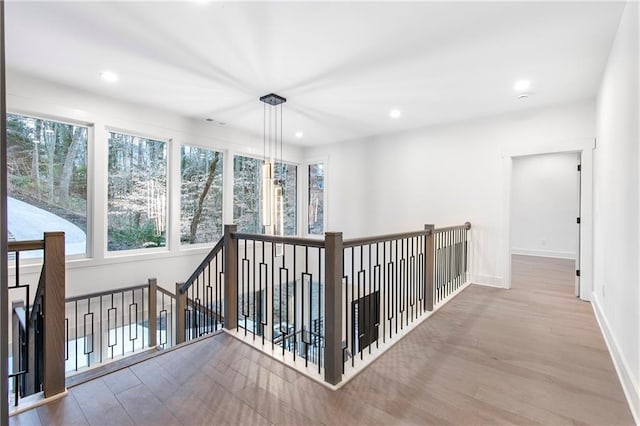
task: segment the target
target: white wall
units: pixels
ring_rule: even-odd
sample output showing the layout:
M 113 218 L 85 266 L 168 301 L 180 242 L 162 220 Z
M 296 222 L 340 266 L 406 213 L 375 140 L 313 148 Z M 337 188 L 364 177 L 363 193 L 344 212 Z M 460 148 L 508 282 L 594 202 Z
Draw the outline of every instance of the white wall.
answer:
M 639 96 L 640 60 L 639 25 L 640 13 L 638 2 L 629 2 L 626 7 L 614 42 L 600 88 L 597 103 L 597 148 L 594 153 L 594 284 L 593 303 L 626 393 L 636 417 L 636 422 L 640 422 L 640 349 L 640 304 L 639 277 L 640 254 L 639 221 L 640 216 L 639 177 Z
M 441 227 L 471 221 L 473 244 L 471 270 L 474 282 L 502 286 L 509 281 L 504 279 L 505 261 L 503 253 L 510 250 L 504 222 L 509 210 L 504 211 L 504 204 L 508 205 L 508 181 L 504 176 L 504 160 L 513 153 L 524 154 L 579 150 L 593 145 L 595 113 L 594 101 L 589 100 L 572 104 L 445 125 L 397 134 L 307 149 L 306 157 L 328 157 L 327 196 L 328 230 L 344 232 L 346 237 L 422 229 L 427 222 Z
M 511 205 L 511 253 L 518 254 L 575 259 L 577 254 L 578 236 L 578 226 L 575 220 L 579 214 L 579 193 L 578 188 L 579 178 L 577 169 L 578 153 L 557 153 L 552 154 L 515 157 L 513 161 Z
M 88 235 L 91 241 L 88 258 L 67 261 L 67 297 L 106 289 L 141 284 L 151 277 L 157 277 L 159 285 L 175 290 L 175 282 L 186 280 L 213 244 L 197 247 L 182 247 L 179 240 L 180 144 L 188 144 L 217 149 L 224 153 L 224 223 L 232 223 L 232 154 L 262 157 L 262 138 L 236 132 L 228 127 L 223 127 L 170 113 L 110 99 L 31 77 L 9 69 L 7 76 L 7 108 L 9 112 L 62 120 L 90 125 L 89 150 L 89 172 L 89 194 Z M 106 248 L 107 168 L 108 146 L 106 129 L 118 129 L 168 142 L 170 199 L 168 247 L 135 253 L 127 252 L 107 253 Z M 37 283 L 40 264 L 25 268 L 22 277 L 23 282 Z M 284 161 L 300 162 L 302 152 L 299 148 L 287 146 L 284 150 Z M 261 123 L 256 123 L 256 128 L 262 131 Z M 255 108 L 262 108 L 257 100 Z

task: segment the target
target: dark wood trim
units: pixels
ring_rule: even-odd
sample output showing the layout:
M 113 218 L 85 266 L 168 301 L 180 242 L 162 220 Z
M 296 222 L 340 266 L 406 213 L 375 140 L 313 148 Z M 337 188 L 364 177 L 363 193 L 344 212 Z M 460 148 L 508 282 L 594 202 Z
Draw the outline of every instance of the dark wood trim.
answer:
M 184 343 L 186 339 L 185 326 L 185 318 L 187 302 L 187 297 L 186 293 L 181 292 L 181 288 L 183 287 L 184 283 L 176 283 L 176 309 L 175 316 L 176 320 L 175 341 L 175 345 L 179 344 Z
M 45 243 L 43 273 L 45 278 L 44 301 L 44 373 L 43 388 L 45 397 L 50 397 L 65 391 L 65 328 L 65 240 L 63 232 L 45 233 L 44 239 Z
M 139 285 L 120 288 L 102 291 L 103 292 L 98 292 L 76 296 L 66 299 L 66 302 L 72 302 L 80 300 L 83 300 L 91 298 L 98 298 L 98 297 L 122 292 L 140 290 L 148 287 L 148 284 L 142 284 L 144 285 Z
M 325 366 L 324 377 L 325 381 L 333 385 L 339 383 L 342 379 L 343 364 L 342 341 L 342 294 L 343 256 L 343 241 L 341 232 L 326 232 L 325 237 L 325 288 L 324 292 L 325 302 Z
M 170 297 L 175 299 L 175 294 L 174 294 L 160 286 L 157 286 L 156 288 L 159 292 L 164 294 Z
M 27 240 L 23 241 L 9 241 L 7 245 L 8 247 L 8 252 L 16 252 L 27 251 L 40 250 L 44 249 L 44 240 Z
M 232 238 L 238 240 L 242 239 L 244 240 L 257 241 L 270 242 L 274 243 L 296 245 L 312 247 L 319 247 L 321 248 L 325 246 L 324 240 L 294 237 L 284 237 L 271 235 L 242 233 L 232 232 Z
M 224 284 L 224 303 L 223 307 L 224 325 L 225 329 L 231 330 L 237 328 L 237 268 L 237 241 L 233 236 L 234 234 L 239 235 L 248 235 L 246 234 L 236 234 L 237 229 L 237 225 L 225 225 L 224 230 Z
M 464 222 L 466 223 L 462 225 L 448 226 L 450 227 L 438 228 L 434 229 L 435 234 L 436 233 L 440 233 L 455 230 L 459 230 L 464 229 L 468 230 L 472 227 L 470 222 Z
M 354 247 L 388 241 L 410 238 L 423 235 L 426 235 L 427 231 L 423 230 L 418 231 L 410 232 L 383 235 L 368 237 L 359 238 L 344 240 L 343 244 L 343 248 Z
M 156 346 L 157 338 L 157 278 L 149 278 L 148 281 L 148 326 L 148 346 L 152 347 Z
M 434 224 L 428 224 L 424 226 L 427 233 L 425 239 L 426 246 L 424 251 L 425 255 L 424 274 L 425 296 L 425 310 L 429 311 L 433 311 L 434 301 L 434 290 L 433 286 L 434 276 Z
M 7 219 L 7 169 L 6 108 L 6 92 L 7 94 L 5 67 L 5 26 L 4 1 L 0 0 L 0 284 L 0 331 L 1 335 L 5 335 L 8 330 L 8 311 L 9 307 L 8 296 L 8 259 L 7 242 L 8 238 Z M 0 424 L 5 425 L 9 423 L 8 408 L 8 339 L 4 337 L 0 339 Z
M 220 251 L 222 250 L 224 241 L 224 235 L 207 255 L 194 271 L 181 288 L 179 292 L 184 294 L 193 283 L 200 275 Z

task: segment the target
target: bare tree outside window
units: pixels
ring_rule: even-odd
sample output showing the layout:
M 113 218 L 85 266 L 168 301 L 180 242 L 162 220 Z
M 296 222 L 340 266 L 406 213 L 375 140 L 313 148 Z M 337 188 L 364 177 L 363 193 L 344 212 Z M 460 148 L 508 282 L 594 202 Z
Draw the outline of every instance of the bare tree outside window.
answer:
M 241 156 L 234 156 L 234 167 L 233 218 L 238 227 L 239 232 L 256 233 L 263 234 L 262 213 L 262 168 L 263 160 L 259 159 Z M 284 183 L 284 235 L 297 235 L 297 165 L 276 163 L 274 169 L 274 177 Z
M 223 210 L 222 206 L 223 174 L 223 154 L 216 151 L 183 145 L 181 149 L 181 217 L 180 221 L 181 235 L 181 243 L 186 244 L 193 244 L 214 242 L 221 238 L 223 221 L 222 216 Z
M 309 184 L 308 189 L 308 213 L 307 232 L 311 235 L 322 235 L 324 232 L 324 163 L 316 163 L 314 164 L 310 164 L 308 168 L 308 180 Z
M 13 114 L 7 114 L 7 146 L 9 238 L 16 240 L 42 239 L 45 231 L 64 231 L 66 235 L 66 255 L 85 254 L 87 249 L 87 155 L 88 133 L 87 127 Z
M 167 191 L 167 148 L 164 142 L 113 132 L 109 132 L 108 184 L 108 249 L 112 251 L 161 247 L 166 245 Z

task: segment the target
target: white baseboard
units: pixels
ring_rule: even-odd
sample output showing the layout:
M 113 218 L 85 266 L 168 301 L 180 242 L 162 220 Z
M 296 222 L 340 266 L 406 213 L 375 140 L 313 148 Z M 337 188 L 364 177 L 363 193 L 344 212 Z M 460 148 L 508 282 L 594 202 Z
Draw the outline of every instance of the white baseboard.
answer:
M 599 299 L 595 293 L 592 293 L 591 302 L 594 312 L 610 354 L 632 414 L 636 425 L 640 425 L 640 388 L 636 378 L 632 375 L 627 362 L 620 350 L 616 338 L 611 332 L 608 322 L 601 309 Z
M 542 250 L 519 248 L 512 248 L 511 253 L 515 255 L 525 255 L 530 256 L 545 257 L 576 260 L 576 253 L 574 252 L 555 251 L 547 250 Z
M 474 284 L 491 287 L 501 288 L 505 288 L 504 284 L 504 280 L 500 277 L 487 275 L 477 274 L 471 274 L 469 281 Z

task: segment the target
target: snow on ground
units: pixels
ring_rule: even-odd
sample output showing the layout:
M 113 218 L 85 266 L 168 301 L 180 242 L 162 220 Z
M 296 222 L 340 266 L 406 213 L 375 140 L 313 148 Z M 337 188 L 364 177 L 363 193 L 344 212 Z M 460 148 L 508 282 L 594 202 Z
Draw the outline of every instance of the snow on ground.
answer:
M 84 254 L 86 250 L 86 234 L 82 229 L 65 219 L 47 211 L 8 196 L 8 229 L 17 241 L 28 240 L 42 240 L 44 232 L 52 232 L 61 231 L 65 233 L 65 237 L 66 255 Z M 30 256 L 26 252 L 20 257 L 41 257 L 42 255 L 32 251 Z

